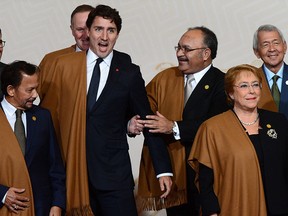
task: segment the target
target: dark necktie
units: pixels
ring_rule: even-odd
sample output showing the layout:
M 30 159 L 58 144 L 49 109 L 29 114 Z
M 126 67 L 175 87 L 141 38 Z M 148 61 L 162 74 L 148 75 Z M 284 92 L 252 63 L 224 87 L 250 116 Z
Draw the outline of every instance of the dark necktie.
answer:
M 280 97 L 280 93 L 277 83 L 277 81 L 279 77 L 280 76 L 274 75 L 273 78 L 272 91 L 272 95 L 276 104 L 278 109 L 279 109 Z
M 16 113 L 16 119 L 14 127 L 14 132 L 20 146 L 21 150 L 23 154 L 24 156 L 25 154 L 25 149 L 26 141 L 24 125 L 21 118 L 23 110 L 17 109 L 15 113 Z
M 93 72 L 89 87 L 87 98 L 87 107 L 88 111 L 92 111 L 91 110 L 96 101 L 97 94 L 100 80 L 100 69 L 99 65 L 103 60 L 102 58 L 98 58 L 93 70 Z
M 184 89 L 184 104 L 185 106 L 192 92 L 193 88 L 193 87 L 192 83 L 194 79 L 195 79 L 193 74 L 190 74 L 186 75 L 186 83 Z

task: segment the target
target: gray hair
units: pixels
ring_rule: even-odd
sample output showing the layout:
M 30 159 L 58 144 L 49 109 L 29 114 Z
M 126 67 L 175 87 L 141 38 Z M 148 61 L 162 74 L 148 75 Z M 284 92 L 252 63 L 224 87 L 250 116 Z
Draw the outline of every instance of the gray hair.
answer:
M 258 36 L 259 32 L 263 31 L 267 32 L 271 32 L 273 31 L 278 32 L 278 33 L 281 38 L 283 43 L 286 43 L 285 39 L 282 33 L 276 26 L 269 24 L 264 24 L 266 25 L 261 25 L 256 31 L 254 34 L 253 39 L 253 50 L 258 50 Z

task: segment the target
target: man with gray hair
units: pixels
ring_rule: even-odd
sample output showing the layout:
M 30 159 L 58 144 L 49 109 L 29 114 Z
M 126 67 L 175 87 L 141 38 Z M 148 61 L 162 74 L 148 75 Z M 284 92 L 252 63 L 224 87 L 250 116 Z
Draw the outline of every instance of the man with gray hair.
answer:
M 281 31 L 275 26 L 268 24 L 259 27 L 254 34 L 253 43 L 253 48 L 254 52 L 257 57 L 262 59 L 263 65 L 259 69 L 263 77 L 262 86 L 262 96 L 259 102 L 259 108 L 262 108 L 283 113 L 288 119 L 288 67 L 286 63 L 285 65 L 284 59 L 287 48 L 287 45 L 284 37 Z

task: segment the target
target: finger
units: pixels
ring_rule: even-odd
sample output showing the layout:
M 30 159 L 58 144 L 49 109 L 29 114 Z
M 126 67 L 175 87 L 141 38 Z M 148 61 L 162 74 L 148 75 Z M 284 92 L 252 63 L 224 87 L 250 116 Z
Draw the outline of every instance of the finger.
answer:
M 16 198 L 18 201 L 25 202 L 29 202 L 29 198 L 24 196 L 16 196 Z
M 14 213 L 18 214 L 18 211 L 16 209 L 15 210 L 13 206 L 11 206 L 9 207 L 10 211 L 12 211 Z
M 152 133 L 160 133 L 162 132 L 158 129 L 150 129 L 149 132 Z
M 147 114 L 146 119 L 153 120 L 157 120 L 158 118 L 158 116 L 156 115 L 148 115 Z
M 14 188 L 13 188 L 13 191 L 16 193 L 20 194 L 26 191 L 24 190 L 26 189 Z

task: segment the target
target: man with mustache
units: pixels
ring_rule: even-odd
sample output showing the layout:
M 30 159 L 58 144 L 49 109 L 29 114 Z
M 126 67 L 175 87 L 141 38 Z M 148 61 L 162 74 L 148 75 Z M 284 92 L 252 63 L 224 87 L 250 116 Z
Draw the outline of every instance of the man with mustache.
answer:
M 154 176 L 149 153 L 145 145 L 143 149 L 140 167 L 139 186 L 138 192 L 139 200 L 144 209 L 151 209 L 157 210 L 165 208 L 168 216 L 199 216 L 199 200 L 197 188 L 194 183 L 195 173 L 188 165 L 187 161 L 195 135 L 201 123 L 211 117 L 228 109 L 224 89 L 224 73 L 212 65 L 212 60 L 216 57 L 218 44 L 216 36 L 209 28 L 201 27 L 189 28 L 183 35 L 175 48 L 178 61 L 178 67 L 172 67 L 165 70 L 156 75 L 146 87 L 146 89 L 152 110 L 157 115 L 150 115 L 146 116 L 146 120 L 137 120 L 152 133 L 161 133 L 166 141 L 167 148 L 169 152 L 172 161 L 174 186 L 167 198 L 161 199 L 159 190 L 153 186 L 157 183 Z
M 272 111 L 276 111 L 283 113 L 288 119 L 288 66 L 285 64 L 284 59 L 287 49 L 287 45 L 284 37 L 281 31 L 275 26 L 268 24 L 259 27 L 254 35 L 253 42 L 253 48 L 255 55 L 263 61 L 263 65 L 259 69 L 262 75 L 262 96 L 258 104 L 259 108 L 267 109 Z
M 0 149 L 1 153 L 0 162 L 0 201 L 0 215 L 20 214 L 24 216 L 60 216 L 65 212 L 66 202 L 65 172 L 51 117 L 49 111 L 32 104 L 38 95 L 36 89 L 38 85 L 38 67 L 24 61 L 16 61 L 6 66 L 1 75 L 2 92 L 4 96 L 1 102 L 0 117 Z

